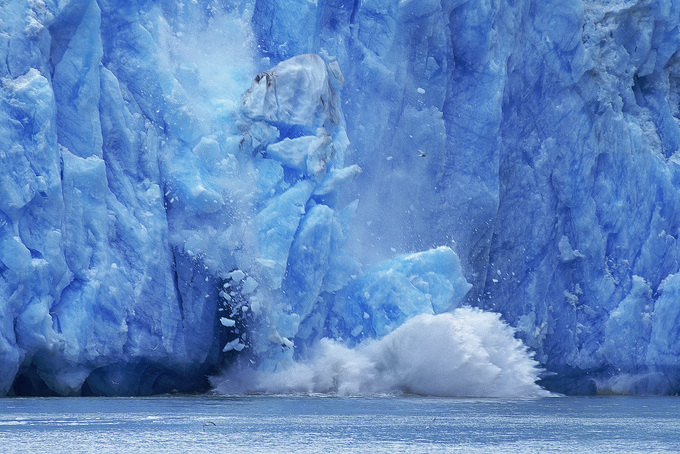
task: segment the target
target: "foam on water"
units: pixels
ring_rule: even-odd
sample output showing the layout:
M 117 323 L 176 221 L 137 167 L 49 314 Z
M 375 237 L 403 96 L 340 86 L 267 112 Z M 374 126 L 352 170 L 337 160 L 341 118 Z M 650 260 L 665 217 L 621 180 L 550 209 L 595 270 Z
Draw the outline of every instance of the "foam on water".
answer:
M 323 339 L 313 348 L 308 356 L 272 372 L 235 368 L 225 375 L 214 381 L 218 392 L 227 394 L 260 392 L 277 394 L 296 393 L 326 393 L 348 396 L 405 393 L 437 396 L 526 397 L 545 396 L 549 394 L 535 383 L 540 372 L 536 363 L 519 340 L 515 339 L 513 329 L 502 321 L 498 314 L 465 307 L 452 312 L 437 315 L 423 314 L 412 318 L 383 338 L 364 342 L 351 349 L 336 340 Z

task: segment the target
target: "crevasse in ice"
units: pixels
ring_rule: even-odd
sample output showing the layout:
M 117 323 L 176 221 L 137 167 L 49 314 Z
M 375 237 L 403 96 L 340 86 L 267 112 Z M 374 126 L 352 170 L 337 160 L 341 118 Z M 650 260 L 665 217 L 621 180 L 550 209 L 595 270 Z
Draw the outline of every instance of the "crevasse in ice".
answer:
M 446 384 L 434 377 L 427 389 L 400 361 L 414 362 L 419 356 L 392 354 L 389 345 L 415 349 L 451 342 L 450 357 L 479 357 L 467 370 L 487 378 L 515 370 L 515 390 L 534 382 L 533 362 L 512 340 L 513 328 L 546 372 L 540 384 L 558 392 L 677 393 L 680 389 L 678 249 L 679 203 L 680 3 L 669 0 L 596 1 L 322 0 L 147 1 L 77 0 L 17 0 L 2 5 L 0 15 L 0 394 L 139 394 L 204 388 L 223 365 L 259 371 L 254 389 L 329 391 L 324 380 L 338 371 L 362 370 L 369 375 L 339 379 L 346 392 L 373 392 L 366 379 L 382 364 L 384 387 L 439 394 L 466 393 L 466 383 Z M 507 355 L 518 362 L 490 360 L 497 345 L 508 345 Z M 444 337 L 417 336 L 431 326 Z

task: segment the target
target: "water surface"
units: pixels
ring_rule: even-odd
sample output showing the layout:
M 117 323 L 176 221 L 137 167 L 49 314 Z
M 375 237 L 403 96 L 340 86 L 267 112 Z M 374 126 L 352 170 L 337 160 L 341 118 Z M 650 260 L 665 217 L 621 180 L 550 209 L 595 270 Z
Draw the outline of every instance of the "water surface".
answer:
M 381 453 L 410 452 L 522 452 L 680 452 L 680 398 L 584 397 L 541 398 L 524 400 L 399 397 L 361 398 L 252 396 L 248 397 L 200 396 L 165 396 L 144 398 L 0 398 L 0 446 L 3 452 L 65 453 L 154 452 L 362 452 Z

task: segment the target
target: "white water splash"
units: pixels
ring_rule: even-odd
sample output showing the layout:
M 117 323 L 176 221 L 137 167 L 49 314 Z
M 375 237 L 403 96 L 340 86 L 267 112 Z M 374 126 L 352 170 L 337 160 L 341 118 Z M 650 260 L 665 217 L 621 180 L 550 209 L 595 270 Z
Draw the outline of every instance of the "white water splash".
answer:
M 514 337 L 514 330 L 500 319 L 498 314 L 466 307 L 457 309 L 451 313 L 435 315 L 424 314 L 414 317 L 380 340 L 366 342 L 354 348 L 349 348 L 336 341 L 325 339 L 317 344 L 307 359 L 298 361 L 274 372 L 234 370 L 214 381 L 217 392 L 228 394 L 261 392 L 278 394 L 285 393 L 326 393 L 346 396 L 405 393 L 438 396 L 501 397 L 536 397 L 550 395 L 535 383 L 540 371 L 522 343 Z

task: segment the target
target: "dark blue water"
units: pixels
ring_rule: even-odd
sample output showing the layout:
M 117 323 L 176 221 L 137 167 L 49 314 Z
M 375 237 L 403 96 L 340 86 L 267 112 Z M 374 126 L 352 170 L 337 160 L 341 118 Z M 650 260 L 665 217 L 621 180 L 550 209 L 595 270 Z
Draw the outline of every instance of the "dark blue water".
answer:
M 367 452 L 375 453 L 418 452 L 561 452 L 680 452 L 680 398 L 582 397 L 547 398 L 528 400 L 418 398 L 414 397 L 355 398 L 314 397 L 246 397 L 174 396 L 145 398 L 0 398 L 0 452 L 94 452 L 98 453 L 121 452 Z

